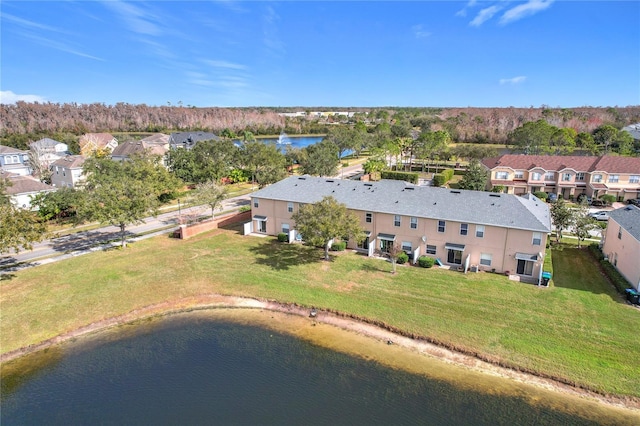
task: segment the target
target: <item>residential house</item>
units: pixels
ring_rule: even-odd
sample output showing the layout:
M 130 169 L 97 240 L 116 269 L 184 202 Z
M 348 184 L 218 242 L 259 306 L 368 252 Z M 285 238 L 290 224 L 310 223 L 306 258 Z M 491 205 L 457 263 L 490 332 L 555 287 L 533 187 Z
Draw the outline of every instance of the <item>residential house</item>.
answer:
M 80 155 L 69 155 L 54 162 L 51 167 L 51 180 L 53 187 L 62 188 L 66 187 L 71 188 L 75 188 L 82 185 L 85 178 L 83 174 L 83 166 L 85 161 L 85 157 Z
M 64 143 L 48 138 L 43 138 L 30 144 L 30 150 L 35 153 L 38 159 L 44 162 L 47 167 L 52 163 L 57 160 L 64 157 L 69 154 L 68 145 Z
M 3 171 L 0 171 L 0 178 L 7 178 L 10 184 L 6 189 L 6 192 L 9 196 L 10 202 L 15 206 L 19 208 L 32 210 L 31 202 L 34 195 L 45 192 L 51 192 L 57 190 L 52 186 L 48 185 L 28 175 L 20 175 Z
M 640 140 L 640 123 L 635 123 L 637 124 L 633 124 L 623 127 L 622 130 L 630 133 L 634 140 Z
M 501 185 L 506 193 L 519 195 L 530 192 L 540 192 L 554 193 L 566 199 L 576 198 L 580 195 L 596 198 L 606 194 L 614 195 L 619 201 L 640 198 L 640 157 L 604 156 L 556 156 L 507 154 L 498 157 L 486 158 L 482 162 L 489 174 L 487 189 L 491 189 Z
M 164 156 L 166 152 L 166 147 L 160 144 L 151 143 L 142 140 L 138 141 L 130 141 L 124 142 L 118 145 L 111 154 L 111 159 L 115 161 L 126 161 L 133 155 L 140 155 L 147 153 L 157 155 L 164 159 Z
M 28 151 L 21 150 L 11 147 L 0 145 L 0 170 L 20 175 L 30 175 L 32 171 L 29 162 L 29 158 Z
M 398 245 L 409 254 L 414 263 L 421 254 L 440 259 L 441 263 L 466 269 L 492 271 L 517 275 L 524 281 L 539 282 L 548 235 L 551 231 L 551 221 L 548 205 L 530 194 L 524 197 L 507 194 L 417 186 L 402 181 L 386 180 L 370 182 L 322 178 L 307 176 L 292 176 L 252 194 L 252 221 L 245 225 L 245 232 L 272 235 L 283 232 L 290 234 L 290 241 L 298 238 L 292 216 L 303 204 L 320 201 L 324 196 L 331 196 L 356 214 L 368 236 L 361 244 L 350 239 L 347 246 L 371 256 L 378 252 L 389 251 L 390 247 Z
M 219 141 L 220 139 L 218 136 L 212 133 L 197 131 L 199 132 L 180 132 L 172 133 L 169 139 L 170 149 L 179 149 L 177 148 L 192 149 L 199 141 L 206 141 L 210 140 Z
M 80 154 L 86 157 L 93 155 L 96 151 L 100 150 L 110 152 L 112 152 L 118 144 L 117 139 L 108 133 L 87 133 L 79 138 Z
M 629 205 L 609 212 L 609 219 L 602 248 L 603 253 L 607 256 L 608 260 L 631 284 L 636 290 L 640 290 L 640 208 L 632 205 Z

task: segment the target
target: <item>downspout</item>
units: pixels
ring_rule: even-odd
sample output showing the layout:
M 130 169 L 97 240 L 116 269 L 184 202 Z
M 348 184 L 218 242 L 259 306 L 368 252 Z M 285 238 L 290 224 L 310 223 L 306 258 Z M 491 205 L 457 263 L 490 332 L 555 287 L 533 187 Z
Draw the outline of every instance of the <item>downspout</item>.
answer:
M 505 241 L 503 251 L 502 271 L 503 272 L 505 271 L 505 267 L 504 266 L 506 258 L 506 248 L 508 240 L 509 228 L 505 228 L 507 229 Z

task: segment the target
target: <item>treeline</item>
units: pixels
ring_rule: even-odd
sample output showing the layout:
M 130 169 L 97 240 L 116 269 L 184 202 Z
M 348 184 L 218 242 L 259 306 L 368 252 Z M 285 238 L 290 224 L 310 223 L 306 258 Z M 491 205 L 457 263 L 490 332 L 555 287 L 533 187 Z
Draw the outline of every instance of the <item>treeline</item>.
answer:
M 219 132 L 226 128 L 236 131 L 247 130 L 257 134 L 278 134 L 285 126 L 285 119 L 272 110 L 252 108 L 202 108 L 175 106 L 166 106 L 154 107 L 143 104 L 137 105 L 122 103 L 114 105 L 64 103 L 66 104 L 17 102 L 16 104 L 0 104 L 1 137 L 10 134 L 41 134 L 70 133 L 78 135 L 97 132 L 171 132 L 197 130 Z

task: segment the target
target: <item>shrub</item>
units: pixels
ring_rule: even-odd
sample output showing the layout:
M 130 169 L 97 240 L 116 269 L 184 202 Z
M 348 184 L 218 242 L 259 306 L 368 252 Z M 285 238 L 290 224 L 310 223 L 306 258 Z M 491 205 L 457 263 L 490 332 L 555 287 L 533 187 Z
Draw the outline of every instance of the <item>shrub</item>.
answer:
M 286 233 L 282 232 L 277 235 L 277 237 L 278 241 L 283 242 L 288 242 L 289 237 L 288 236 Z
M 417 185 L 419 178 L 419 173 L 410 172 L 388 171 L 382 171 L 381 174 L 382 179 L 401 180 L 409 182 Z
M 344 251 L 346 248 L 347 243 L 343 241 L 339 241 L 341 242 L 334 242 L 331 247 L 331 250 L 334 251 Z
M 408 262 L 409 258 L 408 254 L 404 252 L 402 252 L 397 256 L 396 261 L 399 264 L 403 264 L 407 262 Z
M 532 194 L 541 200 L 546 201 L 548 198 L 548 194 L 545 192 L 541 191 L 537 191 Z
M 445 169 L 440 173 L 445 176 L 446 181 L 444 182 L 447 182 L 453 178 L 454 174 L 454 169 Z
M 427 268 L 432 268 L 435 263 L 435 259 L 432 258 L 427 256 L 420 256 L 418 260 L 418 264 L 420 267 Z
M 598 260 L 605 274 L 613 284 L 616 289 L 620 294 L 624 295 L 627 288 L 631 288 L 630 284 L 611 263 L 607 260 L 605 260 L 605 257 L 597 243 L 594 243 L 589 246 L 590 251 L 594 257 Z
M 600 199 L 601 200 L 607 204 L 605 205 L 610 205 L 617 200 L 616 196 L 609 194 L 605 194 L 599 197 Z
M 432 182 L 433 186 L 438 187 L 443 186 L 446 182 L 445 176 L 441 174 L 435 174 L 434 173 Z
M 251 211 L 251 206 L 249 205 L 244 205 L 239 208 L 239 212 L 242 213 L 247 211 Z

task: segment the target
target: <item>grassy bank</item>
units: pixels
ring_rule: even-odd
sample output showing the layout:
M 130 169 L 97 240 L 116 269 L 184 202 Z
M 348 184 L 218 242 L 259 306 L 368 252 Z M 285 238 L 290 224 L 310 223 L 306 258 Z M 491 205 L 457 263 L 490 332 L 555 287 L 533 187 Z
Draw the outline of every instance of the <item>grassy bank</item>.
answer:
M 397 275 L 390 274 L 391 265 L 383 260 L 367 258 L 350 252 L 339 253 L 329 262 L 321 262 L 322 251 L 298 245 L 281 244 L 270 238 L 241 237 L 235 230 L 222 230 L 184 241 L 160 237 L 135 243 L 125 251 L 117 250 L 86 255 L 62 262 L 21 271 L 0 282 L 0 302 L 2 310 L 0 345 L 3 353 L 40 341 L 94 322 L 167 300 L 214 293 L 273 299 L 340 311 L 373 320 L 471 352 L 481 353 L 487 358 L 509 365 L 540 372 L 605 393 L 640 397 L 640 368 L 635 361 L 640 347 L 640 312 L 626 304 L 602 277 L 587 251 L 570 248 L 553 251 L 554 287 L 547 289 L 509 281 L 503 276 L 487 273 L 463 274 L 446 270 L 399 266 Z

